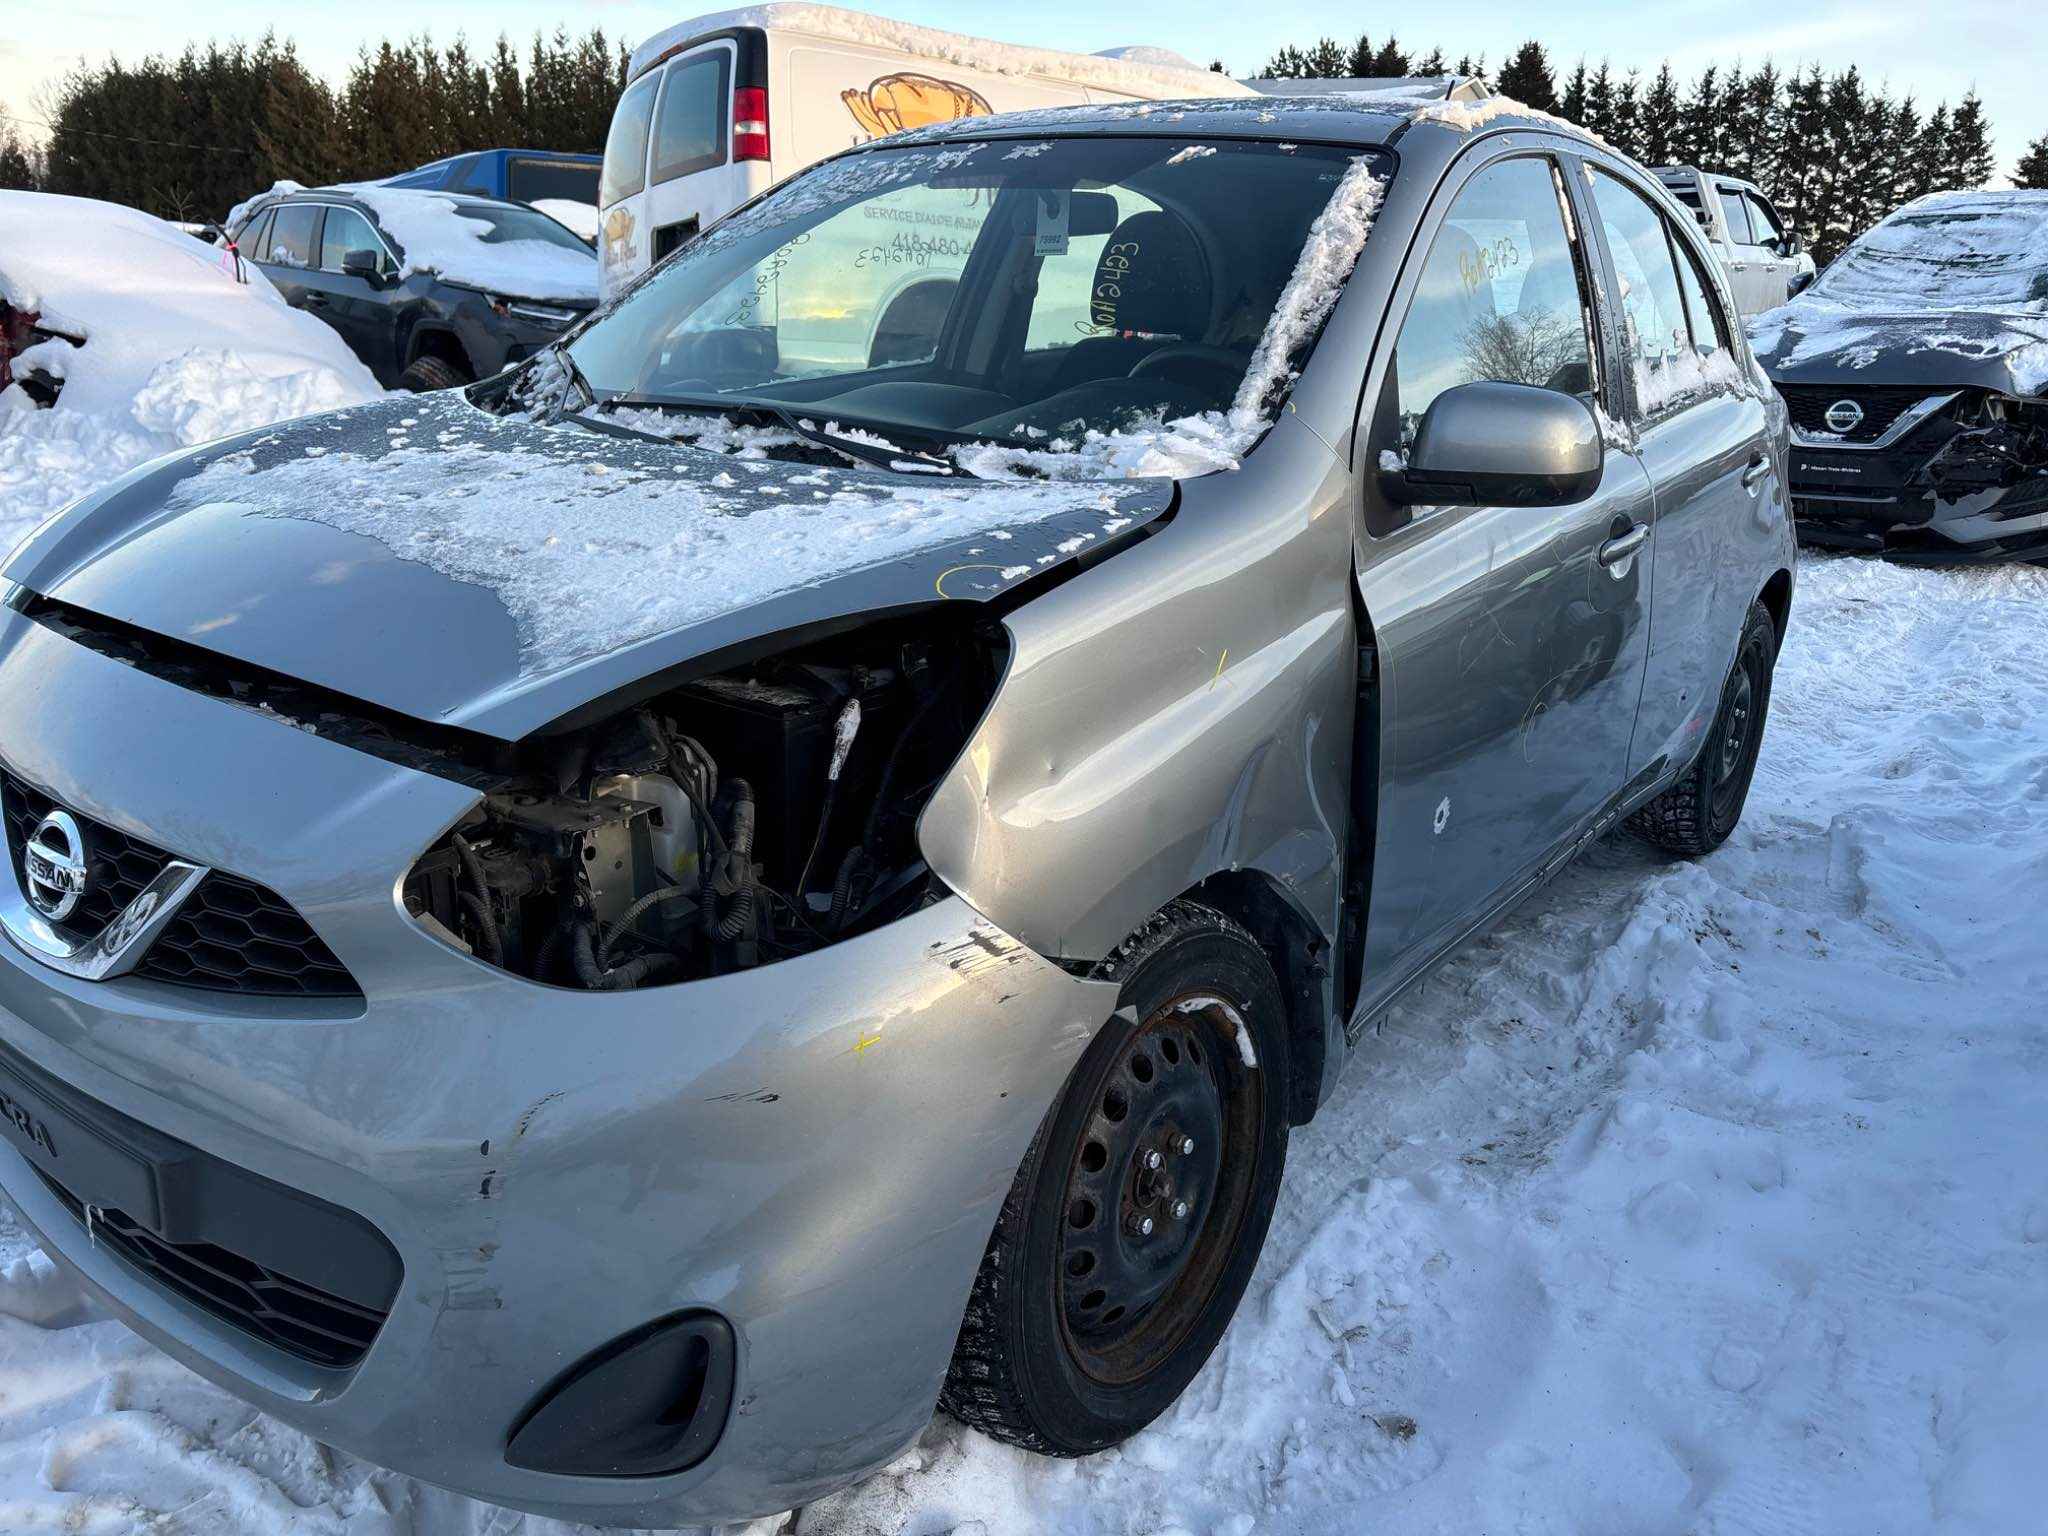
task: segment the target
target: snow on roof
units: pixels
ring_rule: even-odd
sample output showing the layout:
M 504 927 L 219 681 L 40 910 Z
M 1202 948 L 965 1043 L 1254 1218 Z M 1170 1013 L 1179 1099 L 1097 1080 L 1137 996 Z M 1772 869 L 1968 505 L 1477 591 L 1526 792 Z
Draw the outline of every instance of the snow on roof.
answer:
M 0 192 L 0 296 L 16 308 L 40 313 L 44 327 L 84 339 L 79 347 L 57 339 L 30 347 L 15 360 L 16 372 L 41 371 L 64 380 L 55 407 L 40 411 L 16 385 L 0 395 L 0 546 L 7 547 L 37 520 L 137 463 L 165 452 L 291 416 L 363 401 L 380 394 L 373 378 L 328 325 L 286 305 L 259 270 L 245 264 L 246 284 L 233 277 L 231 257 L 142 212 L 93 200 L 23 192 Z
M 1606 141 L 1589 129 L 1506 96 L 1494 94 L 1479 100 L 1453 100 L 1429 102 L 1411 113 L 1412 121 L 1442 125 L 1463 132 L 1475 132 L 1505 119 L 1520 121 L 1531 120 L 1551 129 L 1607 147 Z
M 1242 82 L 1265 94 L 1284 96 L 1354 95 L 1422 101 L 1460 100 L 1485 100 L 1490 93 L 1482 80 L 1473 76 L 1445 75 L 1441 76 L 1330 78 L 1257 77 Z
M 571 199 L 540 199 L 529 205 L 561 223 L 582 239 L 595 240 L 601 228 L 601 216 L 599 210 L 590 204 Z
M 449 281 L 505 295 L 536 300 L 598 298 L 598 264 L 594 253 L 536 239 L 488 240 L 494 228 L 482 218 L 463 216 L 461 206 L 478 201 L 440 192 L 394 188 L 373 184 L 355 184 L 337 188 L 370 207 L 385 232 L 403 249 L 403 272 L 430 271 Z
M 756 27 L 804 34 L 884 50 L 982 73 L 1059 79 L 1121 93 L 1145 96 L 1231 96 L 1249 93 L 1247 88 L 1221 74 L 1200 69 L 1183 60 L 1169 65 L 1156 58 L 1167 50 L 1132 48 L 1111 51 L 1117 57 L 1075 53 L 1005 43 L 826 5 L 802 3 L 770 3 L 692 18 L 652 35 L 632 51 L 628 76 L 635 79 L 664 56 L 701 35 L 733 28 Z
M 221 458 L 179 483 L 168 504 L 175 509 L 228 503 L 250 515 L 310 521 L 372 538 L 399 557 L 496 592 L 515 621 L 525 673 L 548 671 L 862 569 L 985 536 L 998 548 L 1022 528 L 1078 513 L 1106 535 L 1129 500 L 1157 495 L 1136 485 L 991 484 L 764 461 L 485 414 L 453 390 L 376 408 L 388 421 L 382 453 L 327 451 L 306 433 L 277 437 Z

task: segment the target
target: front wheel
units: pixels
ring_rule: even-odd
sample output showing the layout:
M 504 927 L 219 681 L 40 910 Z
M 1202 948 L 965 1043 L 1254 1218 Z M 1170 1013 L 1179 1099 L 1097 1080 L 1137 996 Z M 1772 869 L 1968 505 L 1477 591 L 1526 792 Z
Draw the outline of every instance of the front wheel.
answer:
M 422 354 L 405 369 L 396 384 L 399 390 L 417 393 L 431 392 L 454 387 L 472 382 L 467 372 L 432 354 Z
M 1643 806 L 1628 821 L 1629 828 L 1655 845 L 1685 856 L 1700 856 L 1722 845 L 1738 823 L 1749 791 L 1768 714 L 1777 643 L 1776 630 L 1768 611 L 1760 602 L 1752 605 L 1714 718 L 1695 762 L 1678 781 Z
M 1209 1357 L 1239 1303 L 1262 1246 L 1277 1199 L 1287 1144 L 1284 1004 L 1270 964 L 1251 934 L 1208 908 L 1177 901 L 1116 962 L 1122 1004 L 1084 1054 L 1023 1160 L 978 1273 L 940 1401 L 945 1412 L 996 1438 L 1047 1455 L 1080 1456 L 1111 1447 L 1143 1429 L 1171 1405 Z

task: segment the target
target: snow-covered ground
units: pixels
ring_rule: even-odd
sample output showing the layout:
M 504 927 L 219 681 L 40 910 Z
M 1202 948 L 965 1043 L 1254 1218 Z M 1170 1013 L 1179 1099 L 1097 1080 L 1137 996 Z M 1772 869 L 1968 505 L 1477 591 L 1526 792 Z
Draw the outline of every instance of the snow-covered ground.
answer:
M 1037 1462 L 937 1420 L 916 1452 L 861 1487 L 752 1534 L 1200 1536 L 1371 1531 L 1723 1536 L 2039 1530 L 2048 1496 L 2048 1037 L 2039 913 L 2048 907 L 2047 570 L 1921 573 L 1853 559 L 1806 559 L 1751 806 L 1731 845 L 1699 864 L 1669 864 L 1626 838 L 1606 844 L 1441 971 L 1365 1047 L 1332 1105 L 1300 1134 L 1265 1260 L 1218 1356 L 1166 1420 L 1119 1452 L 1082 1463 Z M 486 1509 L 335 1454 L 252 1413 L 91 1310 L 16 1228 L 0 1230 L 0 1530 L 163 1536 L 564 1536 L 565 1526 Z
M 39 370 L 65 380 L 54 409 L 40 410 L 17 385 L 0 392 L 0 557 L 44 517 L 135 465 L 183 447 L 292 416 L 360 402 L 382 394 L 369 372 L 324 322 L 287 306 L 259 269 L 246 265 L 241 283 L 223 265 L 223 253 L 148 215 L 101 201 L 0 190 L 0 300 L 40 315 L 44 327 L 84 341 L 79 347 L 57 339 L 32 346 L 14 361 L 17 373 Z

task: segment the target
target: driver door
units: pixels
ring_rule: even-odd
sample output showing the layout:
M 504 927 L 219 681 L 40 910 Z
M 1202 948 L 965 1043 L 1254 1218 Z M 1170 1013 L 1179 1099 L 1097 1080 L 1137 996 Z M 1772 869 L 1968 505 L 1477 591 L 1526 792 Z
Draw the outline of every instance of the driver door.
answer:
M 1361 1010 L 1369 1011 L 1536 880 L 1591 827 L 1623 787 L 1648 648 L 1650 481 L 1631 452 L 1609 446 L 1600 486 L 1585 502 L 1561 507 L 1393 507 L 1369 475 L 1356 578 L 1372 633 L 1378 693 L 1378 741 L 1359 743 L 1378 773 L 1375 853 L 1362 968 Z M 1457 385 L 1493 380 L 1559 389 L 1599 406 L 1609 397 L 1589 277 L 1595 257 L 1578 238 L 1561 169 L 1551 155 L 1499 151 L 1445 194 L 1394 303 L 1400 319 L 1392 355 L 1376 360 L 1368 465 L 1405 452 L 1432 400 Z

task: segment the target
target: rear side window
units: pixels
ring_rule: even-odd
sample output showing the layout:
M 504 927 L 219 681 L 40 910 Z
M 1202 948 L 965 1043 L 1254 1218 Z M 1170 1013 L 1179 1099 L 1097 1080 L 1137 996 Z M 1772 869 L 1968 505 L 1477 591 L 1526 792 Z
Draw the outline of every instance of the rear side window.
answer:
M 1727 189 L 1718 189 L 1718 197 L 1731 240 L 1736 244 L 1756 244 L 1756 238 L 1752 231 L 1744 198 L 1739 192 Z
M 565 200 L 595 205 L 599 198 L 599 167 L 591 163 L 515 156 L 508 164 L 508 194 L 513 200 L 531 203 L 544 200 Z
M 1531 157 L 1503 161 L 1480 172 L 1460 191 L 1432 245 L 1397 343 L 1392 377 L 1404 448 L 1437 395 L 1472 382 L 1506 382 L 1549 388 L 1591 399 L 1593 367 L 1577 258 L 1568 235 L 1551 160 Z
M 314 267 L 316 231 L 322 208 L 314 203 L 281 206 L 276 210 L 267 259 L 274 264 L 302 268 Z
M 652 116 L 660 76 L 651 73 L 626 91 L 619 102 L 608 133 L 599 188 L 600 205 L 606 207 L 643 189 Z
M 677 62 L 668 67 L 654 126 L 651 181 L 656 184 L 726 163 L 725 132 L 730 113 L 727 80 L 729 56 L 722 50 Z
M 273 218 L 273 210 L 267 208 L 246 224 L 236 239 L 236 245 L 244 258 L 261 262 L 268 260 L 268 244 Z
M 381 245 L 366 219 L 351 209 L 329 208 L 322 228 L 320 267 L 329 272 L 341 272 L 345 255 L 353 251 L 367 250 L 378 256 L 380 272 L 386 266 Z

